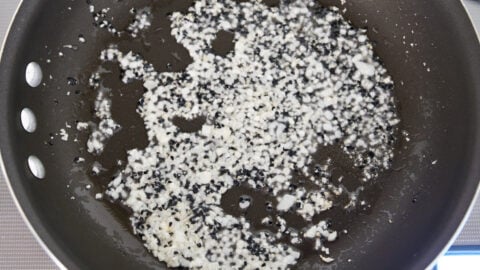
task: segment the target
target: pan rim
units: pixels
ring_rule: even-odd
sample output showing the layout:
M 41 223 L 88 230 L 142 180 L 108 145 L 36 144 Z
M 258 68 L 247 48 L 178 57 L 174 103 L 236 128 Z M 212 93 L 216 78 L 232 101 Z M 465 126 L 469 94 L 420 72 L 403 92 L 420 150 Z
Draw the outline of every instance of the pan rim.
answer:
M 60 269 L 82 269 L 79 265 L 74 262 L 67 253 L 61 250 L 49 231 L 45 229 L 44 225 L 40 222 L 31 221 L 32 217 L 24 209 L 32 203 L 27 199 L 19 200 L 17 194 L 19 190 L 15 191 L 8 173 L 6 163 L 3 154 L 13 152 L 9 145 L 6 142 L 11 140 L 3 135 L 0 139 L 0 173 L 3 173 L 8 189 L 23 220 L 33 235 L 36 240 L 47 254 Z M 435 265 L 437 261 L 450 247 L 461 232 L 471 213 L 477 200 L 480 199 L 480 183 L 477 179 L 477 188 L 464 215 L 455 232 L 450 238 L 437 257 L 433 258 L 431 262 L 425 269 L 430 269 Z M 5 66 L 5 49 L 11 38 L 12 30 L 13 26 L 17 23 L 17 17 L 23 6 L 30 1 L 21 0 L 20 1 L 11 19 L 0 49 L 0 67 Z M 480 49 L 480 29 L 475 29 L 472 16 L 467 11 L 464 1 L 460 1 L 461 6 L 468 18 L 470 26 L 475 30 L 476 36 L 475 40 L 477 48 Z M 480 125 L 476 129 L 476 133 L 480 135 Z M 0 106 L 0 111 L 5 112 L 4 106 Z M 3 116 L 0 120 L 4 125 L 5 118 Z M 480 139 L 477 139 L 476 144 L 480 146 Z M 480 159 L 480 154 L 473 154 L 472 157 L 479 156 Z M 53 248 L 57 252 L 52 252 Z M 480 106 L 477 111 L 480 111 Z M 479 149 L 480 147 L 475 147 Z
M 448 250 L 452 247 L 454 243 L 462 231 L 473 211 L 475 204 L 480 198 L 480 183 L 479 183 L 471 202 L 463 218 L 460 223 L 455 232 L 451 237 L 450 239 L 442 249 L 440 253 L 439 253 L 437 257 L 433 258 L 432 262 L 424 269 L 436 269 L 434 268 L 440 258 L 445 255 Z
M 34 227 L 32 223 L 27 215 L 24 210 L 12 186 L 10 178 L 7 171 L 2 153 L 2 148 L 0 144 L 0 174 L 3 175 L 8 191 L 14 203 L 16 209 L 19 213 L 22 220 L 34 238 L 41 248 L 59 269 L 68 269 L 62 262 L 53 252 L 45 242 Z M 6 29 L 4 38 L 1 44 L 0 51 L 0 64 L 2 64 L 4 60 L 4 51 L 14 24 L 17 17 L 23 4 L 25 3 L 24 0 L 20 0 L 15 9 L 15 10 L 10 19 L 8 25 Z
M 4 176 L 8 191 L 12 198 L 14 202 L 16 209 L 19 212 L 23 222 L 24 222 L 38 244 L 39 244 L 43 251 L 45 251 L 47 255 L 54 263 L 56 265 L 61 269 L 68 269 L 60 260 L 51 250 L 34 228 L 27 215 L 24 211 L 15 193 L 11 184 L 10 178 L 8 176 L 1 150 L 0 151 L 0 173 Z
M 477 187 L 477 188 L 468 208 L 463 218 L 455 232 L 451 237 L 451 238 L 446 244 L 438 255 L 425 269 L 434 269 L 434 268 L 438 261 L 443 255 L 447 253 L 447 252 L 454 243 L 458 237 L 461 233 L 472 213 L 475 205 L 478 200 L 480 200 L 480 180 Z M 477 44 L 480 44 L 480 27 L 475 26 L 472 14 L 468 10 L 465 1 L 460 1 L 461 4 L 476 35 Z

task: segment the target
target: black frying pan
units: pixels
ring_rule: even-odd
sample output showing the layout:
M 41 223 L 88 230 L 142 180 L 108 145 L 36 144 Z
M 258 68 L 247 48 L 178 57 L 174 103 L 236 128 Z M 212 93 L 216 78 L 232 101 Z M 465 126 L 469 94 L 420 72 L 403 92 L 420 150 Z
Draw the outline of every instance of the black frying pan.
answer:
M 121 49 L 132 49 L 142 53 L 160 70 L 181 70 L 189 61 L 188 54 L 168 38 L 167 14 L 173 10 L 187 7 L 189 1 L 159 0 L 94 1 L 98 6 L 109 5 L 115 17 L 114 23 L 121 26 L 128 24 L 130 6 L 140 7 L 153 3 L 157 17 L 153 25 L 164 29 L 149 34 L 150 45 L 129 40 L 116 38 L 94 27 L 85 1 L 25 0 L 18 11 L 4 48 L 0 71 L 0 146 L 6 174 L 16 198 L 36 233 L 58 260 L 68 269 L 163 269 L 163 265 L 155 260 L 132 233 L 125 217 L 129 214 L 116 205 L 93 199 L 94 194 L 103 190 L 117 168 L 116 160 L 125 160 L 125 149 L 145 146 L 146 140 L 141 119 L 134 113 L 137 101 L 142 94 L 141 85 L 118 86 L 113 98 L 113 115 L 125 128 L 110 141 L 104 154 L 100 158 L 88 156 L 85 149 L 86 134 L 78 133 L 78 142 L 65 142 L 55 135 L 67 123 L 74 125 L 76 120 L 83 121 L 92 119 L 92 106 L 95 95 L 86 86 L 88 75 L 98 64 L 98 53 L 109 43 L 119 43 Z M 366 193 L 373 207 L 366 209 L 358 209 L 350 214 L 334 213 L 332 219 L 350 232 L 331 246 L 336 252 L 336 263 L 327 266 L 314 257 L 310 257 L 298 266 L 302 269 L 318 268 L 347 269 L 421 269 L 427 267 L 451 242 L 468 211 L 477 191 L 480 174 L 480 45 L 460 0 L 430 0 L 347 0 L 346 15 L 357 27 L 367 27 L 376 49 L 396 83 L 395 93 L 402 122 L 401 129 L 409 132 L 412 141 L 399 140 L 396 146 L 393 169 L 382 174 L 378 180 L 370 184 Z M 25 81 L 25 68 L 33 60 L 42 66 L 45 84 L 33 89 Z M 20 112 L 27 106 L 37 115 L 38 127 L 34 134 L 26 133 L 20 124 Z M 28 169 L 27 158 L 35 154 L 46 167 L 46 179 L 37 180 Z M 92 176 L 87 169 L 95 159 L 101 161 L 109 171 L 100 176 Z M 115 87 L 118 74 L 112 73 L 111 86 Z M 79 44 L 78 37 L 81 33 L 88 41 L 84 44 Z M 63 48 L 66 44 L 78 45 L 78 50 Z M 78 164 L 78 156 L 86 157 L 86 162 Z M 68 77 L 75 78 L 79 83 L 66 82 Z M 324 0 L 325 6 L 340 3 Z M 88 184 L 94 185 L 90 191 L 84 187 Z

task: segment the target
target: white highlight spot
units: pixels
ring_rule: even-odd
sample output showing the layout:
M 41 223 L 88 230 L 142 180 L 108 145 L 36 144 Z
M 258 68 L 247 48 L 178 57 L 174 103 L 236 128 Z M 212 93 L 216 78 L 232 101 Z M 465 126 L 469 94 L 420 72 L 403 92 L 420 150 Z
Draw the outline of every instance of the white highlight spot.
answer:
M 32 110 L 28 108 L 24 108 L 21 112 L 20 119 L 21 117 L 21 123 L 24 130 L 30 133 L 36 132 L 35 131 L 37 127 L 37 121 L 35 116 Z
M 31 62 L 27 65 L 25 75 L 26 81 L 28 85 L 34 88 L 40 85 L 42 81 L 43 77 L 43 73 L 41 68 L 39 64 L 35 62 Z
M 35 156 L 32 155 L 28 157 L 28 165 L 30 170 L 35 177 L 39 179 L 44 179 L 46 174 L 44 165 L 43 164 L 40 160 L 40 159 Z

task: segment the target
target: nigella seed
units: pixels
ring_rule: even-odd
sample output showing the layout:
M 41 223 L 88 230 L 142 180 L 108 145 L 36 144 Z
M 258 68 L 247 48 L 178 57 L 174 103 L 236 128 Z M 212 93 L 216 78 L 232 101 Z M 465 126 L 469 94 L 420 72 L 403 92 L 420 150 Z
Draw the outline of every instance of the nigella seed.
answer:
M 78 80 L 72 77 L 67 77 L 67 84 L 71 86 L 74 86 L 78 84 Z

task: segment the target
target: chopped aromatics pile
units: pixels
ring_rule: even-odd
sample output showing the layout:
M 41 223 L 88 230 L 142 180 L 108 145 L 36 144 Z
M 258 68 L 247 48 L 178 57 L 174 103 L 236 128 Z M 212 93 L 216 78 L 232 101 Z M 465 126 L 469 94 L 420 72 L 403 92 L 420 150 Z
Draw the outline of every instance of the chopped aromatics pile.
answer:
M 137 110 L 144 120 L 149 141 L 148 148 L 129 150 L 127 167 L 109 184 L 106 195 L 133 210 L 131 221 L 135 232 L 155 256 L 169 266 L 208 269 L 286 269 L 297 263 L 301 255 L 296 246 L 306 240 L 314 241 L 319 258 L 326 262 L 333 262 L 325 243 L 336 240 L 337 234 L 326 221 L 312 222 L 315 216 L 334 207 L 334 198 L 346 190 L 333 185 L 327 175 L 312 172 L 312 155 L 323 146 L 337 144 L 362 171 L 363 181 L 374 179 L 381 171 L 389 168 L 393 154 L 394 128 L 399 123 L 392 95 L 393 82 L 373 52 L 365 30 L 355 29 L 336 9 L 318 6 L 314 0 L 283 0 L 278 7 L 265 6 L 261 1 L 236 2 L 231 0 L 199 0 L 184 14 L 175 11 L 170 17 L 173 37 L 187 49 L 193 61 L 183 72 L 157 72 L 147 59 L 131 51 L 121 51 L 114 45 L 102 52 L 101 61 L 117 63 L 122 71 L 122 82 L 142 81 L 145 91 Z M 279 214 L 262 218 L 262 224 L 276 224 L 276 231 L 253 231 L 249 220 L 226 214 L 221 205 L 222 195 L 239 184 L 258 190 L 266 190 L 278 199 L 273 207 Z M 119 127 L 110 116 L 110 100 L 100 91 L 95 106 L 97 115 L 102 121 L 93 132 L 88 143 L 89 152 L 99 154 L 102 150 L 103 141 L 112 136 Z M 220 31 L 233 33 L 234 48 L 225 56 L 216 55 L 212 48 L 212 43 Z M 150 26 L 151 13 L 149 9 L 134 11 L 135 19 L 127 31 L 134 37 Z M 173 118 L 191 120 L 203 116 L 206 120 L 198 132 L 184 132 L 174 123 Z M 300 232 L 291 229 L 283 214 L 288 212 L 296 214 L 310 225 Z M 290 189 L 293 170 L 300 172 L 315 188 Z M 96 23 L 114 33 L 120 33 L 105 19 L 108 9 L 96 13 L 91 7 Z M 250 197 L 244 195 L 237 204 L 241 210 L 258 208 Z

